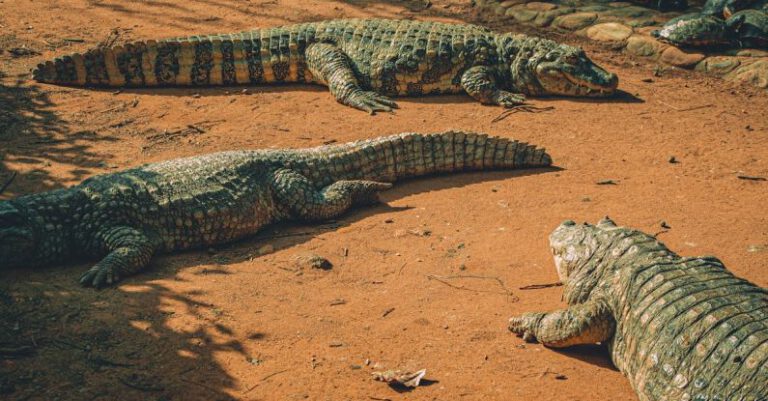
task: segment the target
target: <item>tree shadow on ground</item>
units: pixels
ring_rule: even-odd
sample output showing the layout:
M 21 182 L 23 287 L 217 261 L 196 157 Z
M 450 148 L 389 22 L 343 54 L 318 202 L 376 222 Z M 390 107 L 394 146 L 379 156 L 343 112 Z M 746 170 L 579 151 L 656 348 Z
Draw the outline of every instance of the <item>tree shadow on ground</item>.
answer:
M 190 252 L 186 255 L 157 258 L 147 273 L 130 278 L 119 289 L 100 291 L 79 287 L 76 278 L 88 265 L 48 268 L 32 274 L 21 270 L 6 271 L 0 280 L 0 395 L 10 400 L 58 399 L 63 400 L 234 400 L 249 391 L 248 384 L 240 384 L 218 360 L 223 352 L 248 361 L 255 359 L 248 353 L 249 344 L 269 339 L 269 335 L 256 328 L 247 333 L 238 333 L 226 324 L 228 320 L 225 310 L 205 301 L 207 292 L 200 290 L 172 290 L 151 280 L 173 276 L 180 270 L 195 267 L 190 265 L 232 264 L 253 258 L 255 249 L 268 243 L 274 249 L 290 248 L 323 234 L 386 210 L 387 205 L 357 209 L 336 221 L 314 226 L 291 224 L 269 227 L 258 237 L 247 239 L 218 250 L 214 255 Z M 557 168 L 471 173 L 404 181 L 383 196 L 385 202 L 415 194 L 559 170 Z M 205 274 L 229 274 L 226 269 L 206 269 Z M 172 319 L 184 319 L 180 325 Z M 174 280 L 185 281 L 177 276 Z
M 101 136 L 92 131 L 71 131 L 67 122 L 60 118 L 53 110 L 54 105 L 48 93 L 34 86 L 29 86 L 22 80 L 13 80 L 0 73 L 0 141 L 3 145 L 0 149 L 0 188 L 4 189 L 0 194 L 0 199 L 31 192 L 36 192 L 55 189 L 63 187 L 59 180 L 50 173 L 52 163 L 67 165 L 73 178 L 78 180 L 90 175 L 91 169 L 101 166 L 105 157 L 90 150 L 94 142 L 114 141 L 114 138 Z

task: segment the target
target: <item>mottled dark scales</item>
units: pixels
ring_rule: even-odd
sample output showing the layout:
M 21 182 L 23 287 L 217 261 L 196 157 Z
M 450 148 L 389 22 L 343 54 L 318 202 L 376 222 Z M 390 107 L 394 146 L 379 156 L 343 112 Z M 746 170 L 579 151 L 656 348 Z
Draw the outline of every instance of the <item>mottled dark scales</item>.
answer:
M 450 172 L 548 166 L 552 161 L 543 149 L 507 139 L 463 132 L 448 132 L 439 134 L 405 134 L 318 148 L 291 150 L 231 151 L 151 164 L 117 173 L 93 177 L 72 188 L 19 197 L 9 201 L 0 201 L 0 267 L 31 267 L 78 259 L 102 259 L 80 278 L 84 285 L 98 287 L 114 283 L 146 267 L 154 254 L 216 245 L 254 234 L 266 225 L 285 220 L 317 221 L 336 217 L 353 207 L 377 202 L 377 192 L 390 188 L 390 183 L 403 178 Z
M 731 274 L 719 259 L 712 257 L 687 258 L 677 255 L 651 236 L 641 232 L 617 226 L 608 218 L 595 225 L 578 225 L 571 221 L 565 222 L 550 235 L 550 242 L 558 274 L 564 285 L 564 297 L 570 306 L 566 309 L 544 313 L 529 313 L 510 319 L 509 329 L 530 341 L 537 340 L 550 347 L 564 347 L 581 344 L 606 343 L 614 363 L 629 379 L 641 401 L 699 400 L 704 401 L 768 401 L 768 291 Z
M 397 105 L 385 96 L 414 96 L 428 94 L 465 92 L 483 103 L 508 107 L 524 102 L 524 95 L 609 96 L 616 90 L 617 78 L 594 64 L 580 49 L 539 38 L 516 34 L 500 34 L 475 25 L 399 20 L 367 19 L 349 19 L 300 24 L 222 35 L 200 36 L 134 43 L 125 46 L 105 49 L 97 54 L 103 59 L 104 69 L 85 66 L 78 54 L 39 65 L 33 76 L 39 81 L 71 85 L 137 86 L 247 84 L 262 83 L 307 82 L 327 85 L 340 103 L 370 112 L 391 110 Z

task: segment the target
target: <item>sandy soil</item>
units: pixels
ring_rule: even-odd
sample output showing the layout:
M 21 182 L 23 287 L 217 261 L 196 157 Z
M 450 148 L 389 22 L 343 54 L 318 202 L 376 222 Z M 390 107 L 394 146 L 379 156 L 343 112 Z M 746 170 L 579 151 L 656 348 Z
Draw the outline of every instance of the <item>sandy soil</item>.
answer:
M 255 238 L 212 250 L 158 257 L 148 271 L 111 290 L 81 289 L 75 282 L 88 263 L 39 270 L 3 272 L 0 278 L 0 397 L 17 400 L 634 400 L 636 395 L 599 346 L 559 352 L 524 343 L 504 328 L 509 315 L 561 306 L 559 288 L 519 290 L 520 286 L 557 281 L 547 244 L 547 234 L 563 220 L 595 221 L 606 213 L 622 224 L 657 233 L 662 221 L 673 227 L 658 237 L 683 255 L 716 254 L 737 274 L 768 287 L 768 208 L 764 207 L 768 182 L 737 179 L 737 175 L 768 176 L 768 98 L 764 92 L 689 73 L 666 72 L 656 77 L 653 66 L 604 47 L 583 44 L 595 60 L 619 74 L 624 95 L 612 100 L 534 99 L 534 106 L 553 109 L 538 113 L 518 112 L 494 123 L 502 109 L 483 106 L 463 96 L 400 99 L 397 113 L 372 116 L 338 105 L 324 88 L 307 86 L 231 88 L 100 91 L 36 85 L 28 78 L 32 67 L 45 58 L 94 46 L 117 31 L 117 41 L 243 29 L 333 17 L 373 16 L 476 21 L 467 2 L 435 1 L 430 9 L 419 11 L 421 2 L 271 0 L 267 1 L 198 0 L 122 2 L 114 0 L 0 0 L 0 72 L 0 184 L 17 174 L 2 197 L 64 187 L 89 176 L 149 162 L 228 149 L 313 146 L 408 131 L 437 131 L 459 127 L 546 145 L 561 170 L 464 174 L 403 182 L 384 195 L 385 205 L 354 211 L 337 221 L 317 226 L 277 226 Z M 402 394 L 370 378 L 373 368 L 428 369 L 429 385 Z M 296 268 L 294 258 L 311 251 L 335 263 L 330 272 Z M 9 51 L 24 46 L 42 54 L 17 57 Z M 499 30 L 517 30 L 515 25 L 494 24 Z M 609 178 L 618 185 L 596 185 Z

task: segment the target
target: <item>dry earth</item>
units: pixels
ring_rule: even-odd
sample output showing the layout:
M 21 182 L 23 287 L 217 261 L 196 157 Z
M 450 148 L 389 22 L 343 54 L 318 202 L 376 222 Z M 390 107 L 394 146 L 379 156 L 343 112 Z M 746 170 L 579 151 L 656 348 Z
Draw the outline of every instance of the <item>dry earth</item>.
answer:
M 69 186 L 86 177 L 147 162 L 228 149 L 311 146 L 408 131 L 477 130 L 547 146 L 560 170 L 446 176 L 403 182 L 384 195 L 385 205 L 354 211 L 339 220 L 318 226 L 278 226 L 255 238 L 217 249 L 159 257 L 148 271 L 111 290 L 82 289 L 75 283 L 87 262 L 32 271 L 7 271 L 0 278 L 0 398 L 15 400 L 632 400 L 636 397 L 599 346 L 559 352 L 525 344 L 505 330 L 507 317 L 524 311 L 560 307 L 560 289 L 520 290 L 521 286 L 557 280 L 547 245 L 547 234 L 564 218 L 593 221 L 607 214 L 626 225 L 657 233 L 663 220 L 672 227 L 658 237 L 684 255 L 716 254 L 737 274 L 768 287 L 768 209 L 765 204 L 768 182 L 738 179 L 739 175 L 768 177 L 768 99 L 765 92 L 686 72 L 654 75 L 654 65 L 596 45 L 584 44 L 594 59 L 619 74 L 624 95 L 612 100 L 534 99 L 533 106 L 553 109 L 537 113 L 519 112 L 493 123 L 502 111 L 459 96 L 401 99 L 397 113 L 371 116 L 337 104 L 324 88 L 306 86 L 235 88 L 127 90 L 117 93 L 33 84 L 28 74 L 37 62 L 67 52 L 84 50 L 105 40 L 126 40 L 226 31 L 334 17 L 396 17 L 476 21 L 467 2 L 437 1 L 424 11 L 421 2 L 272 0 L 266 1 L 189 0 L 185 1 L 0 0 L 0 107 L 0 185 L 14 177 L 3 197 Z M 373 367 L 427 369 L 430 384 L 402 394 L 370 378 Z M 296 268 L 294 258 L 309 251 L 326 257 L 336 265 L 329 271 Z M 495 25 L 496 29 L 515 30 L 519 27 Z M 609 178 L 617 185 L 596 185 Z

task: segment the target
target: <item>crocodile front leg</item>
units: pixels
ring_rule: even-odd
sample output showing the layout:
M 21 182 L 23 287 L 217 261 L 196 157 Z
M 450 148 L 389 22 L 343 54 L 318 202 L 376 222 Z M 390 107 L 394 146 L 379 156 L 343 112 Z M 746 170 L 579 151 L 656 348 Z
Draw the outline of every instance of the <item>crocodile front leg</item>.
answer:
M 610 339 L 615 331 L 615 320 L 606 302 L 599 298 L 575 305 L 563 310 L 559 310 L 547 313 L 527 313 L 520 316 L 511 318 L 509 322 L 509 330 L 521 336 L 527 341 L 537 340 L 546 346 L 550 347 L 559 348 L 582 344 L 592 344 Z
M 286 169 L 279 169 L 274 174 L 272 184 L 278 202 L 289 211 L 290 217 L 306 221 L 320 221 L 339 216 L 354 206 L 360 206 L 378 203 L 378 192 L 391 188 L 393 184 L 363 180 L 340 180 L 318 191 L 306 177 L 292 170 Z
M 123 277 L 134 274 L 147 266 L 157 248 L 147 235 L 131 227 L 119 226 L 104 230 L 98 234 L 98 240 L 108 252 L 107 256 L 81 276 L 80 283 L 85 286 L 91 286 L 97 288 L 117 283 Z
M 361 88 L 352 68 L 348 56 L 341 50 L 332 44 L 324 43 L 316 43 L 309 46 L 306 51 L 307 66 L 314 77 L 327 84 L 331 92 L 338 102 L 369 113 L 373 114 L 377 111 L 390 111 L 398 106 L 394 101 L 373 91 L 366 91 Z
M 525 96 L 521 94 L 512 93 L 498 88 L 495 74 L 492 69 L 486 66 L 476 66 L 470 68 L 463 73 L 461 80 L 462 88 L 471 96 L 483 104 L 492 105 L 499 105 L 505 107 L 511 107 L 525 103 Z

